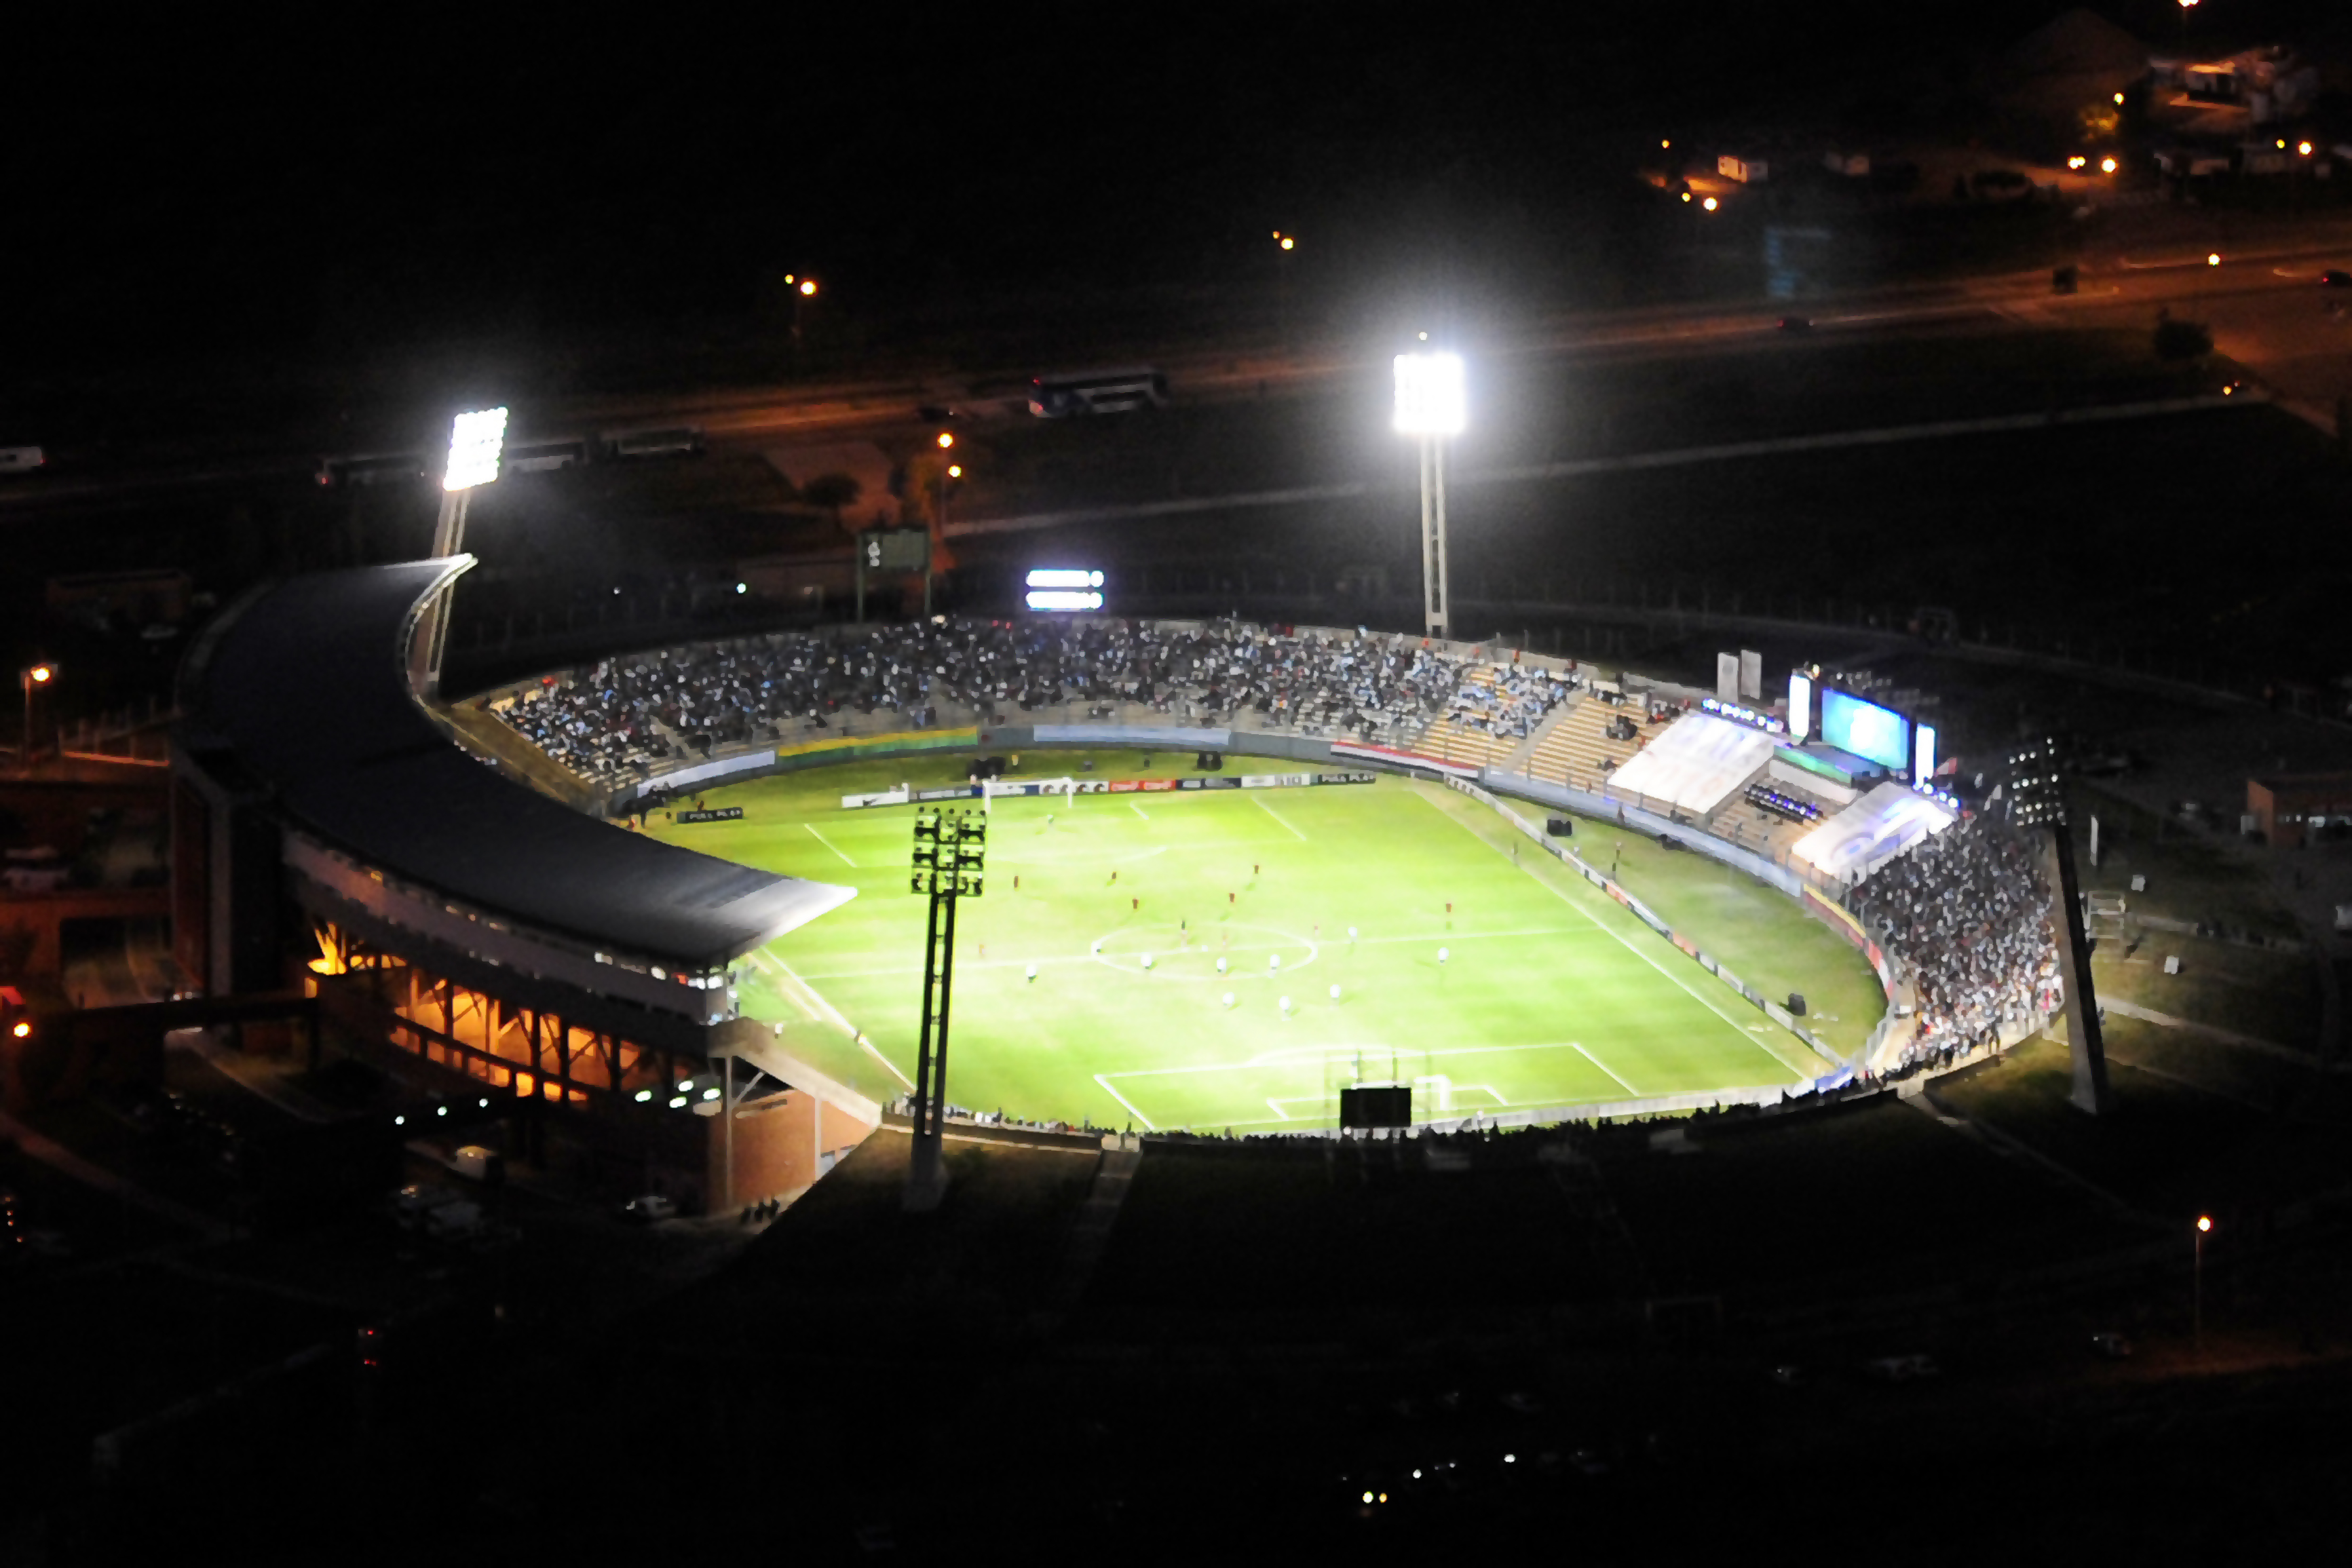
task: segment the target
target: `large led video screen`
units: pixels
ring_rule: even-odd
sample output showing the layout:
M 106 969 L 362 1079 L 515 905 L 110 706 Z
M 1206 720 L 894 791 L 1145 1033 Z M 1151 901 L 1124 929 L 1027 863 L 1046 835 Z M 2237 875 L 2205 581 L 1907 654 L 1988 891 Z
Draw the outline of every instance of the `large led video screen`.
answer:
M 1822 695 L 1822 738 L 1829 745 L 1901 772 L 1911 761 L 1907 720 L 1897 713 L 1840 691 L 1825 689 Z

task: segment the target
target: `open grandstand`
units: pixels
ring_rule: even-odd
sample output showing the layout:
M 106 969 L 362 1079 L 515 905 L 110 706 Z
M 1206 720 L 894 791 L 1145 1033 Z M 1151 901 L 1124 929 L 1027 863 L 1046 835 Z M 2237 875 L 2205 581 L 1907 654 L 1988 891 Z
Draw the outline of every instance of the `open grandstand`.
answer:
M 904 817 L 833 804 L 849 796 L 971 798 L 1037 841 L 1004 859 L 1033 914 L 967 977 L 967 1021 L 995 1005 L 1087 1071 L 1002 1078 L 968 1113 L 1045 1124 L 1315 1131 L 1343 1082 L 1409 1083 L 1417 1121 L 1442 1126 L 1665 1113 L 1743 1099 L 1779 1103 L 2020 1036 L 2056 1005 L 2047 883 L 2026 843 L 1913 789 L 1856 777 L 1852 758 L 1798 745 L 1767 715 L 1716 711 L 1698 691 L 1504 646 L 1237 621 L 965 620 L 782 633 L 614 654 L 436 707 L 417 697 L 406 648 L 421 612 L 468 564 L 461 558 L 283 583 L 226 616 L 188 667 L 175 811 L 205 862 L 181 894 L 183 946 L 215 988 L 268 988 L 287 951 L 304 951 L 299 979 L 389 1065 L 454 1092 L 488 1085 L 552 1113 L 586 1157 L 651 1167 L 688 1204 L 793 1186 L 885 1121 L 903 1084 L 901 978 L 878 975 L 902 911 Z M 1802 990 L 1843 986 L 1820 952 L 1777 974 L 1778 954 L 1811 941 L 1848 954 L 1869 994 L 1809 1023 Z M 1596 852 L 1623 835 L 1696 852 L 1631 887 Z M 1150 1061 L 1081 1062 L 1083 1042 L 1150 1018 L 1166 1037 Z M 1061 948 L 1010 961 L 1031 940 L 1069 948 L 1092 989 L 1039 989 Z M 969 758 L 1046 753 L 1018 769 L 985 802 Z M 741 1090 L 782 1115 L 704 1118 L 696 1107 Z M 1296 980 L 1220 983 L 1236 953 Z M 1215 1076 L 1197 1048 L 1213 1029 L 1236 1048 Z M 1763 936 L 1726 949 L 1735 904 Z M 1559 946 L 1599 939 L 1601 969 Z M 1370 791 L 1298 786 L 1377 779 Z M 1546 1019 L 1584 1018 L 1571 1041 Z

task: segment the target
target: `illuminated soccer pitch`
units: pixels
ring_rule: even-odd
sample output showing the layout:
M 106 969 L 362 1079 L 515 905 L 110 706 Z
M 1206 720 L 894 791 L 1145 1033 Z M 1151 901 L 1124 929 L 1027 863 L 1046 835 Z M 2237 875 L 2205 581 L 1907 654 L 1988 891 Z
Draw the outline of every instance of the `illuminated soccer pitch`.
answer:
M 992 805 L 985 896 L 963 903 L 959 918 L 949 1097 L 976 1110 L 1119 1127 L 1248 1132 L 1329 1126 L 1345 1083 L 1411 1082 L 1419 1120 L 1795 1084 L 1832 1066 L 1475 800 L 1438 786 L 1386 776 L 1369 785 L 997 799 Z M 926 902 L 908 890 L 912 807 L 843 809 L 843 795 L 960 780 L 962 758 L 937 757 L 834 767 L 698 791 L 709 808 L 742 807 L 740 821 L 647 823 L 653 835 L 748 865 L 857 887 L 857 899 L 762 949 L 740 965 L 742 1012 L 782 1030 L 778 1049 L 884 1102 L 904 1092 L 916 1068 Z M 1878 993 L 1863 960 L 1780 895 L 1720 868 L 1675 866 L 1674 876 L 1712 878 L 1690 895 L 1718 927 L 1745 929 L 1751 983 L 1847 998 L 1858 1030 Z M 1009 778 L 1084 777 L 1074 753 L 1035 751 Z M 1145 777 L 1139 753 L 1095 752 L 1093 779 Z M 1300 768 L 1230 756 L 1228 774 Z

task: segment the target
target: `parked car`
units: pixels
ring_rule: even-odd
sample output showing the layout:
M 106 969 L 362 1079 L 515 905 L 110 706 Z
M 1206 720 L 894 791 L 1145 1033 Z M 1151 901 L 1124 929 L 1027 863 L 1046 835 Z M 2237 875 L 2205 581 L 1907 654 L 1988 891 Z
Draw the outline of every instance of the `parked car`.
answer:
M 391 1207 L 394 1220 L 404 1230 L 417 1230 L 432 1212 L 439 1207 L 459 1201 L 459 1195 L 450 1188 L 425 1184 L 412 1184 L 399 1189 L 393 1197 Z
M 650 1222 L 675 1218 L 677 1211 L 674 1201 L 659 1194 L 646 1194 L 632 1198 L 623 1206 L 622 1212 L 625 1218 L 644 1222 Z
M 2091 1337 L 2091 1345 L 2095 1354 L 2109 1359 L 2123 1359 L 2132 1355 L 2133 1348 L 2128 1340 L 2120 1333 L 2109 1332 L 2095 1333 Z
M 2352 273 L 2341 268 L 2328 268 L 2320 273 L 2319 283 L 2323 287 L 2352 287 Z
M 1922 1353 L 1877 1358 L 1866 1364 L 1864 1371 L 1874 1380 L 1893 1384 L 1901 1384 L 1938 1375 L 1940 1370 L 1932 1357 Z

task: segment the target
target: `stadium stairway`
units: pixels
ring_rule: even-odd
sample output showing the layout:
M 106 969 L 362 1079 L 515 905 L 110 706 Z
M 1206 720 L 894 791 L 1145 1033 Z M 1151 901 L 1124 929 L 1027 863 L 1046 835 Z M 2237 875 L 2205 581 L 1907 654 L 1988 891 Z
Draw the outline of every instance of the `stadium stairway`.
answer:
M 1074 1220 L 1065 1246 L 1053 1296 L 1054 1305 L 1065 1313 L 1076 1304 L 1093 1276 L 1143 1156 L 1143 1139 L 1131 1134 L 1107 1135 L 1087 1197 Z
M 1641 740 L 1622 741 L 1609 739 L 1605 729 L 1613 719 L 1635 711 L 1631 706 L 1622 708 L 1588 697 L 1574 702 L 1536 745 L 1522 768 L 1530 777 L 1550 782 L 1565 782 L 1579 788 L 1596 788 L 1606 779 L 1602 763 L 1620 765 L 1640 749 Z
M 1502 771 L 1535 776 L 1536 760 L 1540 751 L 1554 732 L 1569 720 L 1573 711 L 1590 700 L 1581 691 L 1571 691 L 1557 707 L 1549 714 L 1501 762 L 1491 765 Z

